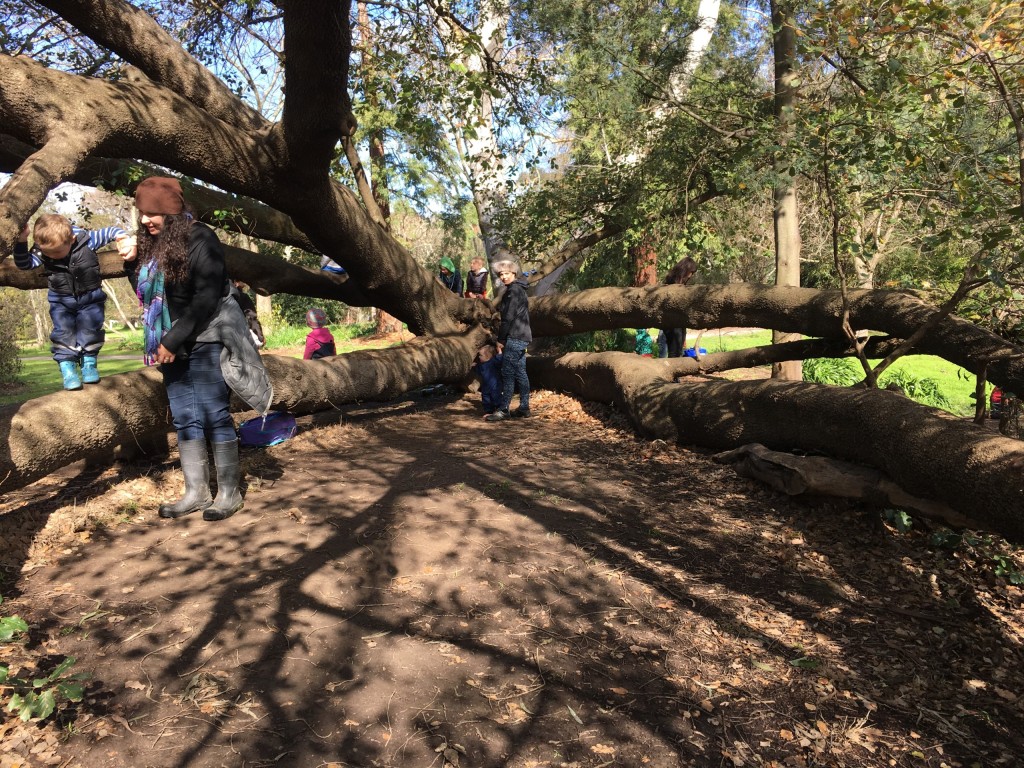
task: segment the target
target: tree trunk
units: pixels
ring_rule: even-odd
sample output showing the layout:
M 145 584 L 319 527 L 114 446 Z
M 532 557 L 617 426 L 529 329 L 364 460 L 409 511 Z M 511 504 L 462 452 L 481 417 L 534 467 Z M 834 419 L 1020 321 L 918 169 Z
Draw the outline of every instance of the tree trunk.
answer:
M 273 303 L 272 296 L 257 293 L 255 297 L 255 301 L 257 312 L 257 318 L 266 335 L 270 333 L 274 329 L 273 308 Z
M 634 267 L 634 276 L 633 287 L 639 287 L 652 286 L 658 284 L 657 267 L 657 253 L 650 241 L 650 237 L 645 235 L 639 243 L 631 247 L 630 252 Z
M 382 337 L 398 333 L 402 330 L 402 322 L 386 312 L 382 310 L 378 310 L 376 314 L 375 334 Z
M 531 324 L 535 337 L 565 335 L 597 330 L 656 326 L 706 328 L 739 327 L 775 328 L 785 332 L 801 331 L 811 336 L 848 341 L 842 329 L 843 303 L 841 291 L 822 291 L 806 288 L 780 288 L 747 284 L 723 286 L 660 286 L 653 288 L 600 288 L 564 295 L 552 295 L 530 299 Z M 1012 391 L 1024 391 L 1024 349 L 955 316 L 948 316 L 917 344 L 916 353 L 936 355 L 976 373 L 987 365 L 989 380 Z M 911 295 L 894 291 L 853 291 L 849 291 L 850 321 L 855 327 L 886 333 L 898 339 L 906 339 L 940 310 Z
M 18 405 L 0 408 L 0 494 L 25 485 L 61 467 L 84 458 L 110 456 L 116 447 L 171 430 L 168 401 L 160 372 L 153 367 L 140 371 L 107 377 L 83 391 L 70 392 L 62 391 Z M 274 386 L 273 409 L 302 414 L 335 408 L 341 404 L 394 398 L 410 390 L 435 382 L 455 383 L 463 380 L 486 333 L 480 328 L 464 335 L 429 340 L 417 338 L 397 348 L 345 354 L 311 362 L 273 355 L 262 356 Z M 243 406 L 237 401 L 233 403 L 236 411 Z M 81 413 L 89 413 L 89 419 L 81 419 Z
M 32 290 L 28 292 L 33 316 L 36 344 L 40 346 L 44 345 L 48 341 L 50 324 L 48 318 L 48 312 L 43 307 L 44 300 L 42 291 L 38 290 Z
M 793 132 L 794 112 L 797 100 L 796 79 L 796 34 L 791 10 L 784 0 L 771 0 L 775 78 L 775 92 L 774 109 L 780 155 L 775 168 L 775 179 L 773 192 L 774 206 L 773 216 L 776 257 L 776 285 L 782 287 L 798 287 L 800 283 L 800 261 L 801 247 L 798 205 L 795 177 L 786 154 Z M 802 367 L 798 360 L 772 365 L 772 377 L 785 380 L 802 380 Z M 798 339 L 798 335 L 774 331 L 772 343 L 784 343 Z

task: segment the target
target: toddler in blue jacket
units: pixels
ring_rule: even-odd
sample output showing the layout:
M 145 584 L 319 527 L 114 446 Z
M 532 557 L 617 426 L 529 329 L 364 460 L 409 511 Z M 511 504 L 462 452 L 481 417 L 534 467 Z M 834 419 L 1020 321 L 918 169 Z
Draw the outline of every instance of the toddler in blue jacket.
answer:
M 485 416 L 501 408 L 502 398 L 502 387 L 501 368 L 503 357 L 497 350 L 495 344 L 486 344 L 479 349 L 473 368 L 480 381 L 480 388 Z

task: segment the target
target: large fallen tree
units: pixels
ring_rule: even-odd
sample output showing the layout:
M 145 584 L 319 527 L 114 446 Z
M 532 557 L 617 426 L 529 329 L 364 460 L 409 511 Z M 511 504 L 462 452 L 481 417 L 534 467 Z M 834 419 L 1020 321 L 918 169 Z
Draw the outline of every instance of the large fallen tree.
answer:
M 0 252 L 9 253 L 20 229 L 56 186 L 66 180 L 97 181 L 131 191 L 124 164 L 168 168 L 201 181 L 189 194 L 203 210 L 245 210 L 233 221 L 266 216 L 266 224 L 253 232 L 329 255 L 347 269 L 347 279 L 329 276 L 248 251 L 229 250 L 231 273 L 265 293 L 284 291 L 383 308 L 424 339 L 389 351 L 348 355 L 326 363 L 267 358 L 276 393 L 275 407 L 302 412 L 391 397 L 431 382 L 461 380 L 469 370 L 476 347 L 494 321 L 489 303 L 458 298 L 441 286 L 386 230 L 371 219 L 359 197 L 331 175 L 336 149 L 354 130 L 348 92 L 349 2 L 279 2 L 286 32 L 285 99 L 281 120 L 269 121 L 237 97 L 141 10 L 119 0 L 52 0 L 42 3 L 128 65 L 125 77 L 108 80 L 51 69 L 27 57 L 0 56 L 0 167 L 13 175 L 0 192 Z M 750 325 L 818 337 L 769 349 L 709 356 L 701 360 L 649 361 L 622 354 L 576 354 L 530 362 L 536 383 L 619 405 L 642 433 L 668 440 L 727 448 L 755 442 L 779 449 L 821 452 L 875 467 L 919 497 L 938 499 L 962 514 L 1014 539 L 1024 538 L 1024 456 L 1020 445 L 887 392 L 777 382 L 735 384 L 697 375 L 780 360 L 854 354 L 843 323 L 885 334 L 870 349 L 885 353 L 933 319 L 936 325 L 917 345 L 917 350 L 941 356 L 1007 387 L 1024 392 L 1024 350 L 905 294 L 877 291 L 840 293 L 734 285 L 645 289 L 608 288 L 534 299 L 530 311 L 538 337 L 620 327 Z M 168 430 L 166 399 L 156 373 L 149 371 L 112 377 L 83 392 L 61 393 L 0 411 L 0 492 L 26 484 L 69 462 Z M 19 273 L 9 261 L 0 265 L 0 284 L 26 288 L 42 286 L 40 274 Z M 115 276 L 121 269 L 115 255 L 104 259 L 104 275 Z

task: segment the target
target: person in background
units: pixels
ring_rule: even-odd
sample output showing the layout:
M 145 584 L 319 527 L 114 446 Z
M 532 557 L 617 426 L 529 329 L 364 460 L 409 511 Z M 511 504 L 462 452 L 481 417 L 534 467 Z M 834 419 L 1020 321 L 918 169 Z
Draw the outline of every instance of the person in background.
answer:
M 106 294 L 103 290 L 97 250 L 112 240 L 126 241 L 128 236 L 124 229 L 115 226 L 89 231 L 76 227 L 64 216 L 57 214 L 42 214 L 33 226 L 33 249 L 28 248 L 28 224 L 23 227 L 13 252 L 15 264 L 20 269 L 27 270 L 42 266 L 48 282 L 48 300 L 53 329 L 50 335 L 52 354 L 60 369 L 64 390 L 81 390 L 83 383 L 96 383 L 100 380 L 97 358 L 105 339 L 104 323 Z
M 177 518 L 201 510 L 206 521 L 227 519 L 243 506 L 238 442 L 230 407 L 230 391 L 234 391 L 247 405 L 261 414 L 268 413 L 274 391 L 259 353 L 252 344 L 245 318 L 232 296 L 222 247 L 213 230 L 195 220 L 185 203 L 179 180 L 169 177 L 148 177 L 137 185 L 135 202 L 140 214 L 136 250 L 127 258 L 126 272 L 143 305 L 144 359 L 147 365 L 158 364 L 166 387 L 185 483 L 185 493 L 179 501 L 159 505 L 160 518 Z M 216 469 L 217 495 L 211 498 L 207 439 L 211 444 Z
M 455 267 L 453 261 L 446 257 L 441 260 L 439 270 L 438 279 L 450 290 L 458 296 L 462 296 L 463 292 L 463 280 L 460 272 Z
M 336 355 L 335 339 L 327 327 L 327 319 L 324 310 L 319 308 L 311 308 L 306 314 L 306 323 L 312 330 L 307 334 L 303 358 L 304 360 L 319 359 Z
M 506 289 L 499 305 L 500 321 L 497 350 L 503 357 L 501 370 L 503 383 L 500 407 L 484 419 L 490 423 L 512 418 L 530 417 L 530 387 L 526 369 L 526 351 L 533 338 L 529 315 L 526 278 L 519 275 L 519 268 L 515 262 L 505 260 L 494 263 L 494 268 Z M 511 413 L 509 407 L 517 384 L 520 392 L 519 408 Z
M 479 257 L 474 257 L 470 263 L 470 269 L 467 275 L 465 296 L 468 298 L 476 298 L 485 299 L 487 292 L 489 272 L 486 267 L 484 259 Z
M 687 257 L 678 262 L 667 274 L 664 283 L 668 285 L 687 285 L 697 272 L 697 264 L 694 259 Z M 667 344 L 667 357 L 672 358 L 682 357 L 686 339 L 686 328 L 662 328 Z
M 642 356 L 649 357 L 653 357 L 654 347 L 654 343 L 647 328 L 636 329 L 635 344 L 635 353 Z

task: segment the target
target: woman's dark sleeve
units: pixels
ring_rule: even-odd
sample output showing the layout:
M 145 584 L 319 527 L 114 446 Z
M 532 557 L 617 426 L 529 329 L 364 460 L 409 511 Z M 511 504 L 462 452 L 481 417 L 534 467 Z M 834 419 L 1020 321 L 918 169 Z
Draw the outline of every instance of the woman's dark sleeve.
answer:
M 168 351 L 177 354 L 183 344 L 205 325 L 215 313 L 225 288 L 226 270 L 223 248 L 213 231 L 202 225 L 194 224 L 190 233 L 189 250 L 189 277 L 192 288 L 191 300 L 175 320 L 171 328 L 160 341 Z

